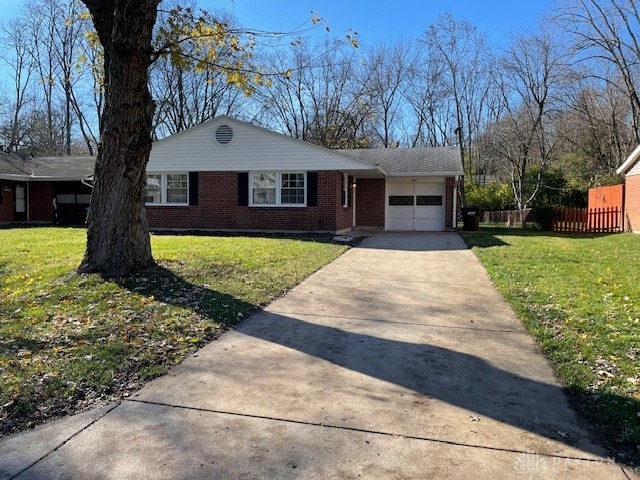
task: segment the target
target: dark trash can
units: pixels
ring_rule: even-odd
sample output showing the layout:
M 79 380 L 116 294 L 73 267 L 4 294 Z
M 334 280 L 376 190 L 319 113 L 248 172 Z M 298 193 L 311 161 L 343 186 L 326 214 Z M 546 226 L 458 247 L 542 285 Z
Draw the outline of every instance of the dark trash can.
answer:
M 463 230 L 468 231 L 477 231 L 479 228 L 480 218 L 481 212 L 479 207 L 464 207 L 466 208 L 461 208 L 461 212 L 463 221 Z

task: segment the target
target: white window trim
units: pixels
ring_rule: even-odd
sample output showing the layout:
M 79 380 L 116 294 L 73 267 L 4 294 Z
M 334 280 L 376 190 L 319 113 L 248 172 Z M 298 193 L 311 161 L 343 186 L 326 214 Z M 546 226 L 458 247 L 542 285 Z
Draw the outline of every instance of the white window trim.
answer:
M 307 171 L 262 171 L 250 171 L 248 177 L 249 186 L 248 184 L 249 207 L 266 208 L 302 208 L 307 207 L 307 190 L 308 188 Z M 260 174 L 276 174 L 276 203 L 271 204 L 253 203 L 253 176 Z M 283 174 L 304 174 L 304 203 L 298 204 L 285 204 L 281 203 L 282 179 Z
M 161 175 L 161 202 L 145 202 L 145 205 L 150 207 L 159 206 L 189 206 L 189 195 L 190 191 L 189 176 L 188 172 L 173 171 L 165 172 L 155 172 L 147 171 L 145 177 L 145 183 L 146 181 L 146 175 Z M 185 175 L 187 180 L 187 189 L 186 202 L 172 202 L 170 203 L 166 201 L 167 197 L 167 175 Z

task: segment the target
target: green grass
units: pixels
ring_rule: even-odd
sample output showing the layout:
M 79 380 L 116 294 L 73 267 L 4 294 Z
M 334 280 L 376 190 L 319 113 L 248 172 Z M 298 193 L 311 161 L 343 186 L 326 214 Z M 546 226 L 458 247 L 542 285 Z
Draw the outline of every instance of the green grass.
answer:
M 31 228 L 27 229 L 0 229 L 0 435 L 26 428 L 50 419 L 126 396 L 148 380 L 163 374 L 172 366 L 262 305 L 281 295 L 310 274 L 342 253 L 347 247 L 319 241 L 313 237 L 287 238 L 188 236 L 152 236 L 152 249 L 159 266 L 134 277 L 106 281 L 95 275 L 78 275 L 74 271 L 81 259 L 85 244 L 85 230 L 70 228 Z
M 580 410 L 598 429 L 604 441 L 621 459 L 637 463 L 640 459 L 640 236 L 631 234 L 603 235 L 562 235 L 530 230 L 483 228 L 480 232 L 462 234 L 465 240 L 485 266 L 493 280 L 520 316 L 572 394 Z

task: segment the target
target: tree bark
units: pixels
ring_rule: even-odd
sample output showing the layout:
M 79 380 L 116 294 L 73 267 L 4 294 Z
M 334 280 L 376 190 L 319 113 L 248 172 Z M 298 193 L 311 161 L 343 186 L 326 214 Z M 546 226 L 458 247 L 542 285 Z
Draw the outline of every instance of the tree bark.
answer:
M 104 51 L 105 71 L 105 106 L 101 121 L 101 138 L 98 148 L 93 190 L 87 223 L 87 247 L 79 271 L 86 273 L 98 273 L 107 278 L 124 276 L 153 265 L 143 193 L 146 180 L 146 167 L 151 149 L 151 137 L 154 106 L 148 87 L 152 32 L 156 19 L 159 0 L 83 0 L 90 12 Z

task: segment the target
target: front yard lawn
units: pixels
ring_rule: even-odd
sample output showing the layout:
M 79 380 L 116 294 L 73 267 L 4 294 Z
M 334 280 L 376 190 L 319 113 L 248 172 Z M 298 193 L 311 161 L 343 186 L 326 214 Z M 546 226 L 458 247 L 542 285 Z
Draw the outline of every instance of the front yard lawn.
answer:
M 492 279 L 519 315 L 572 394 L 578 409 L 596 427 L 606 444 L 624 462 L 640 465 L 640 236 L 631 234 L 603 235 L 562 235 L 530 230 L 486 228 L 478 232 L 463 234 L 464 239 L 488 270 Z
M 134 277 L 105 282 L 98 275 L 79 275 L 74 272 L 82 257 L 86 234 L 84 229 L 62 228 L 29 228 L 25 229 L 0 229 L 0 436 L 32 426 L 47 420 L 121 398 L 138 389 L 146 381 L 158 376 L 260 306 L 281 295 L 317 269 L 340 255 L 347 247 L 309 237 L 287 238 L 186 236 L 152 236 L 152 247 L 159 267 Z

